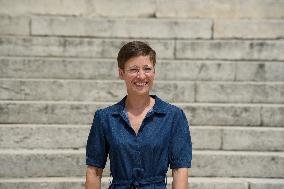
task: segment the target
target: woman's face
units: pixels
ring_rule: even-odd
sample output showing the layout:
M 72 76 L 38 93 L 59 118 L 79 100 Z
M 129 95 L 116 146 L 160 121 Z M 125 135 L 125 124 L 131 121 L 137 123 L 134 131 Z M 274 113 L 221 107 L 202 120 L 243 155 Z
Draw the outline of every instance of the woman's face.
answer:
M 125 81 L 127 92 L 130 95 L 149 95 L 150 90 L 153 85 L 153 83 L 155 75 L 154 65 L 153 64 L 150 60 L 149 56 L 137 56 L 139 57 L 134 57 L 130 59 L 125 63 L 124 68 L 125 69 L 119 69 L 119 75 L 121 79 Z

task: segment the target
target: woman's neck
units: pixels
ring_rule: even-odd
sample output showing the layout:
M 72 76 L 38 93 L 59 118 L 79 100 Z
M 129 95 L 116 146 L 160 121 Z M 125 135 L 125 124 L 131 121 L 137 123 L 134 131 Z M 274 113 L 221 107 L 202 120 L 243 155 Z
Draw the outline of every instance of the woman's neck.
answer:
M 154 99 L 150 98 L 152 97 L 148 95 L 143 96 L 131 95 L 127 95 L 126 101 L 125 102 L 125 106 L 128 111 L 132 110 L 140 112 L 141 111 L 145 111 L 143 110 L 147 109 L 152 106 L 153 102 Z

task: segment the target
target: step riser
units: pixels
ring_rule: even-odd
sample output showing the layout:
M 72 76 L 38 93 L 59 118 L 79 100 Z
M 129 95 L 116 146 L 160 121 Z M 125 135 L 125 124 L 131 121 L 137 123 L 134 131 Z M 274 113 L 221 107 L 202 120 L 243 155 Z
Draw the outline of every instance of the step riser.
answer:
M 206 83 L 197 83 L 196 86 L 196 92 L 195 90 L 196 96 L 196 102 L 220 102 L 224 103 L 229 102 L 252 103 L 284 103 L 284 85 L 280 84 L 248 84 L 244 83 L 240 84 L 236 83 L 225 83 L 223 84 L 210 82 Z
M 75 81 L 55 80 L 50 81 L 34 80 L 0 80 L 0 100 L 36 100 L 59 101 L 117 101 L 124 95 L 126 90 L 124 82 L 116 82 L 86 81 L 80 80 Z M 151 92 L 168 101 L 181 102 L 217 102 L 228 103 L 232 102 L 243 103 L 284 103 L 284 84 L 268 84 L 224 83 L 216 83 L 212 82 L 204 83 L 200 82 L 196 83 L 190 82 L 178 82 L 172 83 L 156 82 Z
M 176 46 L 176 55 L 175 53 L 177 59 L 213 59 L 236 60 L 284 60 L 284 54 L 282 53 L 284 48 L 284 41 L 277 41 L 271 42 L 273 41 L 235 41 L 226 40 L 222 41 L 177 41 Z
M 80 0 L 72 0 L 55 1 L 57 0 L 47 2 L 43 0 L 30 0 L 20 4 L 18 0 L 11 0 L 2 2 L 0 9 L 0 13 L 18 15 L 28 14 L 61 15 L 71 15 L 82 16 L 80 15 L 103 17 L 149 17 L 166 18 L 170 17 L 191 18 L 284 18 L 283 7 L 283 1 L 275 0 L 265 0 L 261 1 L 257 0 L 249 0 L 245 4 L 240 0 L 228 1 L 225 6 L 223 0 L 216 0 L 212 1 L 208 0 L 199 1 L 193 0 L 161 0 L 157 1 L 151 0 L 146 0 L 133 3 L 133 0 L 125 0 L 118 3 L 114 0 L 103 1 L 99 0 L 88 1 Z M 143 9 L 137 9 L 137 7 L 143 7 Z
M 185 18 L 189 17 L 208 18 L 283 18 L 283 9 L 284 4 L 282 1 L 272 0 L 265 0 L 261 1 L 255 0 L 249 0 L 244 5 L 243 1 L 239 0 L 230 1 L 226 2 L 226 6 L 224 6 L 224 1 L 220 0 L 207 0 L 203 1 L 189 0 L 175 0 L 174 2 L 171 0 L 160 0 L 157 9 L 157 17 L 164 17 L 179 18 L 177 17 Z
M 0 31 L 0 35 L 29 35 L 30 33 L 30 18 L 26 16 L 16 16 L 0 15 L 0 26 L 1 30 Z M 1 7 L 3 3 L 1 1 Z
M 190 19 L 184 20 L 160 19 L 108 19 L 84 17 L 48 17 L 44 16 L 28 17 L 21 17 L 17 16 L 13 17 L 5 15 L 0 15 L 0 25 L 6 28 L 2 30 L 1 29 L 0 34 L 5 35 L 25 35 L 62 36 L 78 36 L 120 38 L 163 38 L 186 39 L 209 39 L 213 37 L 215 39 L 229 39 L 233 38 L 242 39 L 276 39 L 284 37 L 284 23 L 281 19 L 273 20 L 269 19 L 265 20 L 250 20 L 228 19 L 220 19 L 214 20 L 214 28 L 212 19 Z
M 93 117 L 94 112 L 99 108 L 103 108 L 111 104 L 97 104 L 89 103 L 91 104 L 57 103 L 31 103 L 25 102 L 19 103 L 5 102 L 1 102 L 0 107 L 1 112 L 0 117 L 0 122 L 5 123 L 16 123 L 55 124 L 89 124 Z M 192 125 L 222 125 L 251 126 L 249 125 L 258 126 L 262 125 L 269 126 L 283 126 L 284 120 L 283 116 L 284 106 L 240 106 L 234 105 L 230 106 L 222 105 L 197 105 L 193 104 L 191 105 L 179 105 L 185 112 Z
M 177 59 L 209 59 L 213 60 L 217 59 L 226 60 L 284 60 L 284 54 L 282 53 L 284 48 L 284 40 L 271 41 L 267 40 L 260 41 L 248 40 L 241 41 L 233 40 L 223 41 L 225 40 L 177 40 L 176 42 L 173 40 L 147 40 L 150 45 L 157 51 L 158 58 Z M 1 37 L 0 55 L 9 56 L 37 56 L 60 57 L 77 57 L 100 58 L 116 58 L 119 48 L 129 40 L 123 39 L 108 39 L 74 38 L 35 37 L 23 37 L 21 38 Z
M 284 36 L 284 24 L 283 20 L 240 20 L 236 19 L 236 20 L 227 19 L 223 20 L 217 20 L 219 19 L 215 20 L 214 21 L 213 38 L 217 38 L 228 39 L 232 38 L 245 39 L 249 38 L 252 39 L 258 39 L 262 38 L 266 39 L 273 38 L 283 38 Z
M 216 153 L 212 152 L 208 153 L 194 152 L 193 157 L 192 166 L 190 176 L 199 176 L 204 177 L 208 176 L 227 177 L 251 177 L 284 178 L 283 170 L 284 168 L 284 160 L 283 155 L 267 155 L 254 155 L 242 153 L 236 154 Z M 85 154 L 78 152 L 72 154 L 66 153 L 62 154 L 58 153 L 50 154 L 39 154 L 35 153 L 31 154 L 17 154 L 1 153 L 0 159 L 2 163 L 1 165 L 0 176 L 4 178 L 7 177 L 44 177 L 77 176 L 85 176 Z M 106 168 L 103 174 L 105 176 L 109 176 L 109 168 Z M 110 167 L 108 162 L 106 167 Z M 168 175 L 170 175 L 170 171 L 168 171 Z M 17 169 L 13 168 L 17 167 Z
M 184 20 L 170 20 L 162 19 L 163 20 L 152 19 L 103 19 L 75 17 L 31 17 L 31 35 L 66 36 L 89 36 L 98 37 L 121 38 L 173 38 L 177 39 L 196 38 L 202 38 L 207 39 L 211 38 L 212 21 L 208 19 Z
M 104 39 L 70 38 L 65 38 L 43 37 L 21 37 L 17 38 L 11 37 L 0 37 L 0 55 L 15 56 L 29 56 L 58 57 L 74 57 L 97 58 L 116 58 L 119 49 L 130 40 L 124 39 Z M 148 40 L 149 44 L 155 49 L 160 58 L 174 58 L 174 40 Z
M 284 129 L 278 129 L 242 128 L 227 128 L 211 127 L 197 128 L 193 126 L 190 128 L 193 145 L 193 149 L 198 150 L 240 150 L 247 151 L 245 150 L 262 151 L 284 151 Z M 74 149 L 85 148 L 87 138 L 89 133 L 90 125 L 71 127 L 66 126 L 54 127 L 48 127 L 40 126 L 28 127 L 14 126 L 4 127 L 0 125 L 0 148 L 4 149 Z
M 0 100 L 52 100 L 56 101 L 60 100 L 67 101 L 112 101 L 112 102 L 120 100 L 121 97 L 126 94 L 125 84 L 122 82 L 96 82 L 90 81 L 86 82 L 82 81 L 38 81 L 40 82 L 35 81 L 29 82 L 31 81 L 6 81 L 0 80 L 0 86 L 2 87 L 0 90 Z M 193 102 L 194 100 L 194 83 L 157 83 L 151 92 L 160 96 L 160 97 L 169 101 L 184 102 L 182 101 Z
M 91 104 L 57 103 L 33 103 L 23 102 L 19 103 L 9 102 L 1 102 L 0 107 L 1 112 L 0 117 L 0 122 L 5 123 L 19 123 L 56 124 L 89 124 L 93 117 L 94 112 L 99 108 L 103 108 L 111 104 L 97 104 L 89 103 Z M 222 105 L 197 105 L 193 104 L 191 105 L 179 105 L 185 112 L 192 125 L 222 125 L 251 126 L 249 125 L 257 126 L 261 125 L 270 126 L 283 126 L 284 120 L 283 116 L 284 106 L 240 106 L 234 105 L 230 106 Z
M 180 80 L 193 81 L 197 80 L 206 81 L 216 81 L 214 80 L 224 81 L 284 81 L 284 76 L 283 72 L 284 68 L 284 63 L 280 62 L 236 62 L 214 61 L 194 61 L 190 60 L 184 61 L 174 61 L 158 60 L 156 66 L 156 80 Z M 44 59 L 10 58 L 0 58 L 0 78 L 41 78 L 76 79 L 87 79 L 110 80 L 118 79 L 116 60 L 86 60 L 78 59 L 74 60 L 66 59 Z
M 223 188 L 230 189 L 268 189 L 266 188 L 273 189 L 282 189 L 284 185 L 283 180 L 277 179 L 243 179 L 235 178 L 237 179 L 223 178 L 220 179 L 216 178 L 188 178 L 188 187 L 196 189 L 210 189 L 214 188 L 223 189 Z M 32 181 L 19 180 L 0 181 L 0 185 L 1 189 L 21 188 L 32 189 L 44 188 L 53 189 L 64 188 L 75 189 L 79 189 L 84 188 L 85 178 L 82 177 L 73 181 L 75 179 L 66 177 L 60 181 L 54 180 L 56 181 L 47 181 L 44 179 Z M 112 178 L 107 177 L 103 177 L 101 184 L 102 189 L 107 189 Z M 167 189 L 171 189 L 172 187 L 171 182 L 172 184 L 172 178 L 168 176 L 167 183 Z
M 268 189 L 266 188 L 273 189 L 282 189 L 284 185 L 284 181 L 277 179 L 266 179 L 261 181 L 260 179 L 238 179 L 240 178 L 232 179 L 225 178 L 219 179 L 214 179 L 216 178 L 211 179 L 203 178 L 204 179 L 196 178 L 189 178 L 188 185 L 189 188 L 200 189 L 210 189 L 214 188 L 223 189 L 223 188 L 230 189 Z M 53 189 L 64 188 L 75 189 L 79 189 L 84 188 L 85 178 L 77 179 L 77 181 L 69 181 L 68 177 L 62 181 L 45 181 L 44 179 L 40 181 L 36 180 L 37 181 L 11 181 L 7 182 L 3 181 L 2 183 L 0 180 L 0 185 L 1 189 L 21 188 L 32 189 L 44 188 Z M 101 185 L 102 189 L 108 189 L 109 184 L 111 180 L 109 177 L 103 178 Z M 168 177 L 167 185 L 167 189 L 171 189 L 172 187 L 171 182 L 172 184 L 172 178 Z

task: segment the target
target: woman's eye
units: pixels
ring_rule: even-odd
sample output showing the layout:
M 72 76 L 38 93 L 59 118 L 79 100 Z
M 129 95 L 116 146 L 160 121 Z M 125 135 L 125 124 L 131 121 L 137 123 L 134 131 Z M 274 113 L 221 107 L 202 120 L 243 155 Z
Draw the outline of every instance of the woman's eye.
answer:
M 144 70 L 147 74 L 148 73 L 152 71 L 152 68 L 144 68 Z
M 129 71 L 133 73 L 139 72 L 139 70 L 137 69 L 130 69 Z

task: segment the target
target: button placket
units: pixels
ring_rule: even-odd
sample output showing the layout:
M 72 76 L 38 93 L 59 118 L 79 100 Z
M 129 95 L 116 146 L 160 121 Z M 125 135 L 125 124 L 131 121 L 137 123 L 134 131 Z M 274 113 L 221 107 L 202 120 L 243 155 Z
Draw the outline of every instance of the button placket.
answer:
M 136 140 L 137 147 L 136 148 L 135 154 L 136 158 L 135 156 L 137 166 L 140 167 L 142 163 L 141 156 L 141 146 L 140 142 L 141 144 L 140 140 L 141 136 L 140 138 L 141 135 L 137 135 Z

